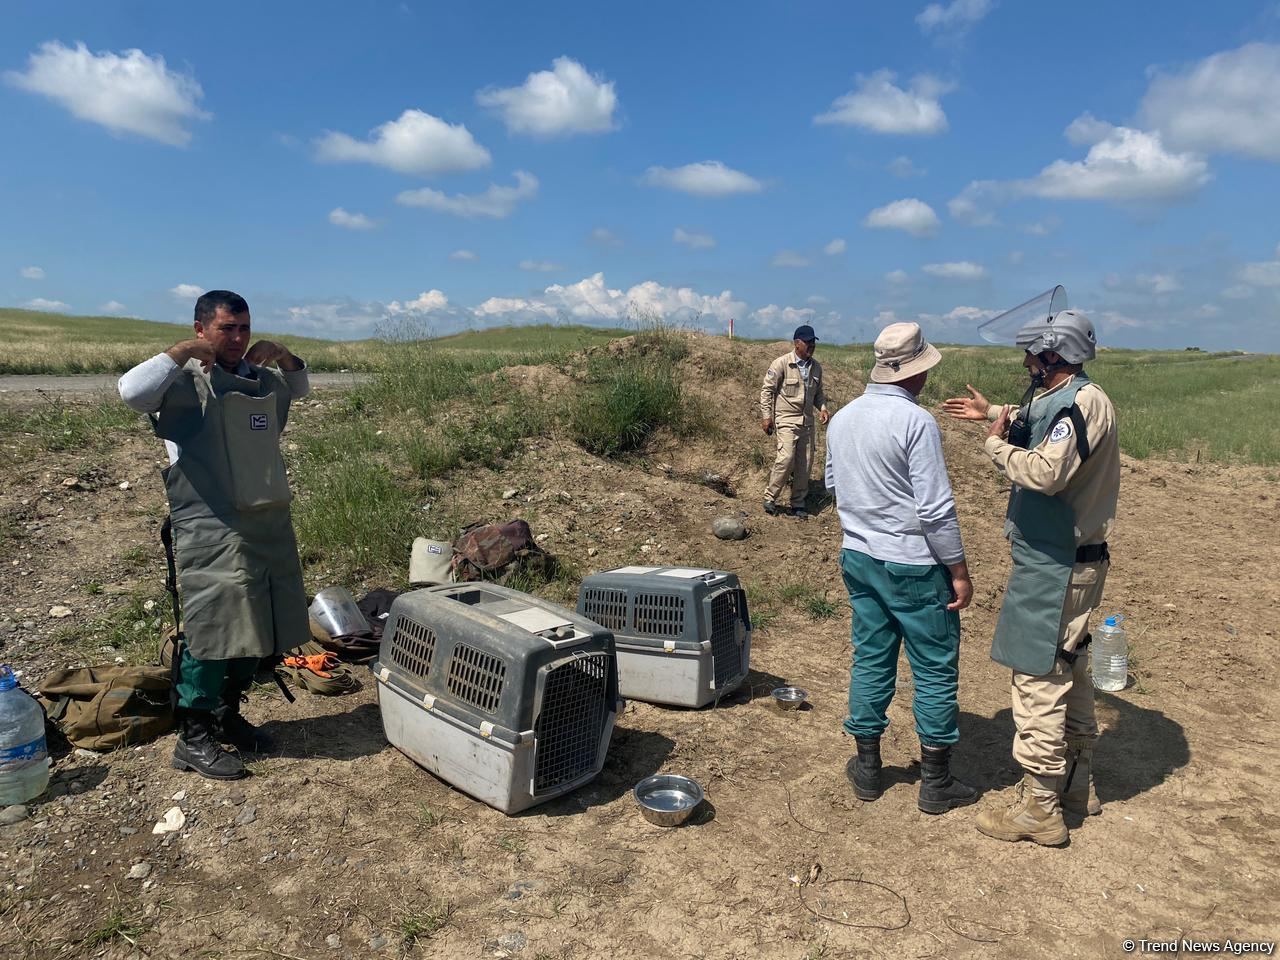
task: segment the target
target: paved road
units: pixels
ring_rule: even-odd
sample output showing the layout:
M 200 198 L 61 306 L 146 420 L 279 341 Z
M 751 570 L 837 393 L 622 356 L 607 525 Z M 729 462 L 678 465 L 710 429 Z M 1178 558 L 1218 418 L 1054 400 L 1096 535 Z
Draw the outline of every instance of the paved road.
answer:
M 0 395 L 27 395 L 41 392 L 66 395 L 104 393 L 115 393 L 118 374 L 88 374 L 68 376 L 28 375 L 14 376 L 8 375 L 0 376 Z M 367 374 L 317 372 L 310 374 L 309 380 L 313 388 L 340 389 L 368 379 Z

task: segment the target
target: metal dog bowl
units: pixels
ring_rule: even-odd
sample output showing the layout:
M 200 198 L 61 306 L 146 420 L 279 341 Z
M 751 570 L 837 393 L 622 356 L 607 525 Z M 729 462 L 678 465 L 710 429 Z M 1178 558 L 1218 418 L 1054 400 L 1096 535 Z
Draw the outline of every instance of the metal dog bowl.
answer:
M 659 774 L 645 778 L 634 787 L 634 795 L 646 820 L 660 826 L 676 826 L 687 820 L 704 798 L 703 790 L 696 781 L 683 776 L 670 774 Z
M 783 710 L 798 710 L 808 698 L 808 691 L 802 688 L 791 686 L 783 686 L 773 690 L 771 695 L 776 705 Z

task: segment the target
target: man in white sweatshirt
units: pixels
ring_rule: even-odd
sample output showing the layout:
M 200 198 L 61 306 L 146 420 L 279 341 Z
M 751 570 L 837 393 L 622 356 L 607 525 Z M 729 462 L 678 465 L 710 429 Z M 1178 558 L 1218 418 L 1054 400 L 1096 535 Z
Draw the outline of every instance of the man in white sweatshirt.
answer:
M 238 779 L 247 773 L 241 760 L 220 745 L 227 742 L 241 751 L 272 749 L 269 738 L 240 715 L 239 705 L 262 658 L 279 655 L 309 639 L 307 605 L 289 507 L 291 497 L 279 444 L 292 399 L 310 391 L 305 363 L 281 345 L 264 339 L 249 346 L 251 322 L 247 301 L 231 291 L 213 290 L 199 297 L 194 312 L 195 335 L 129 370 L 119 381 L 120 396 L 131 408 L 150 415 L 156 434 L 165 440 L 170 463 L 163 473 L 168 498 L 179 589 L 184 609 L 174 664 L 175 704 L 180 729 L 172 765 L 214 779 Z

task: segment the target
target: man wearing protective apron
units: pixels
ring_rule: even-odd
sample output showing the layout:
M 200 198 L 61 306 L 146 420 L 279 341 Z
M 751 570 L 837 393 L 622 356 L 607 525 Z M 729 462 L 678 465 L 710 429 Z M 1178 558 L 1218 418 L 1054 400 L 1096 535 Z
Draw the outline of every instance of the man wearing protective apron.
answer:
M 181 342 L 123 374 L 118 385 L 123 400 L 132 408 L 151 416 L 156 434 L 165 440 L 170 464 L 163 474 L 168 498 L 183 615 L 181 649 L 175 652 L 175 703 L 179 728 L 172 766 L 218 780 L 238 779 L 247 773 L 240 758 L 222 747 L 227 743 L 242 751 L 270 751 L 270 739 L 240 715 L 240 704 L 262 658 L 278 655 L 309 640 L 308 611 L 289 507 L 291 496 L 278 443 L 293 399 L 310 390 L 304 363 L 279 344 L 262 339 L 249 348 L 250 316 L 246 300 L 231 291 L 217 290 L 202 295 L 195 305 L 195 338 Z
M 1082 364 L 1095 357 L 1096 339 L 1092 323 L 1078 311 L 1065 310 L 1025 325 L 1016 336 L 1032 381 L 1021 406 L 994 406 L 970 386 L 969 397 L 945 400 L 943 410 L 960 419 L 993 420 L 984 447 L 996 466 L 1013 482 L 1005 525 L 1014 563 L 992 644 L 992 659 L 1012 669 L 1012 701 L 1016 731 L 1013 754 L 1026 773 L 1009 808 L 983 811 L 977 818 L 977 830 L 996 839 L 1058 845 L 1069 839 L 1062 810 L 1083 816 L 1101 811 L 1093 786 L 1092 757 L 1097 737 L 1092 682 L 1086 670 L 1090 615 L 1100 602 L 1109 565 L 1107 538 L 1116 516 L 1120 471 L 1115 411 L 1109 398 L 1083 371 Z
M 815 410 L 824 426 L 830 417 L 826 407 L 821 365 L 813 359 L 816 337 L 812 326 L 805 324 L 795 329 L 793 336 L 793 351 L 775 359 L 766 372 L 760 396 L 761 427 L 766 434 L 776 434 L 777 454 L 768 482 L 763 506 L 766 513 L 772 516 L 781 512 L 776 501 L 790 478 L 791 515 L 800 521 L 808 518 L 806 503 L 809 481 L 809 466 L 816 439 L 813 423 Z

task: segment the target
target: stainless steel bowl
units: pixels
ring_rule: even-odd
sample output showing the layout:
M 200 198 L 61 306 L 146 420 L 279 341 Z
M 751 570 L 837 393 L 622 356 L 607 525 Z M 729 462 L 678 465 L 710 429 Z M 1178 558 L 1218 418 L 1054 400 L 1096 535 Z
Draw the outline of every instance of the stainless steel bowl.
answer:
M 783 710 L 798 710 L 807 699 L 808 690 L 790 685 L 773 689 L 771 696 L 778 707 Z
M 671 774 L 659 774 L 645 778 L 634 787 L 634 796 L 646 820 L 660 826 L 676 826 L 688 819 L 704 798 L 703 790 L 695 780 L 682 776 Z

